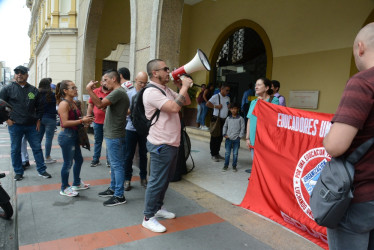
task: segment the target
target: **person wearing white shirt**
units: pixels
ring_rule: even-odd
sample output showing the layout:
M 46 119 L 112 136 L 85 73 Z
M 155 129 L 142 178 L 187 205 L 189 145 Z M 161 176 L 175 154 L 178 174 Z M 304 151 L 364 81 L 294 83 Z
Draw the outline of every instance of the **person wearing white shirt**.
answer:
M 213 108 L 213 115 L 211 121 L 215 121 L 217 119 L 221 119 L 221 121 L 222 127 L 225 122 L 225 120 L 228 115 L 228 110 L 229 112 L 228 106 L 230 102 L 230 98 L 228 95 L 230 91 L 230 86 L 226 85 L 227 84 L 222 84 L 221 88 L 219 93 L 212 96 L 206 104 L 209 108 Z M 223 139 L 222 130 L 219 136 L 215 137 L 211 136 L 210 141 L 210 148 L 212 159 L 212 160 L 217 162 L 221 159 L 225 159 L 221 155 L 220 157 L 219 152 L 221 145 Z

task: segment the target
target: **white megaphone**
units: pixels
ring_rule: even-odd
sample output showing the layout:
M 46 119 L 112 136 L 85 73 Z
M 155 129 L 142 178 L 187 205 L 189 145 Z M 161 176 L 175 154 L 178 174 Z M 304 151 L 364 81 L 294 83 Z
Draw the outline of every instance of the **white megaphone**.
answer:
M 180 80 L 181 76 L 185 74 L 189 74 L 194 72 L 202 70 L 206 70 L 210 71 L 211 68 L 208 60 L 204 52 L 199 49 L 198 49 L 196 54 L 194 58 L 189 62 L 185 65 L 180 67 L 181 68 L 176 69 L 170 73 L 170 76 L 171 80 L 176 81 Z M 190 87 L 192 87 L 194 83 L 191 83 Z

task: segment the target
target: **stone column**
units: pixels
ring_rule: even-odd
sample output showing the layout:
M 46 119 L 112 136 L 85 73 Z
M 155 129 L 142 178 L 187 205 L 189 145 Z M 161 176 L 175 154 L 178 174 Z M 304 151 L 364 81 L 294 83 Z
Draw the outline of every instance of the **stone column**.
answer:
M 76 83 L 78 83 L 79 93 L 79 99 L 81 99 L 81 95 L 87 93 L 85 87 L 87 83 L 91 80 L 95 79 L 95 69 L 96 51 L 98 32 L 98 28 L 100 24 L 102 14 L 102 10 L 104 6 L 104 1 L 100 0 L 79 0 L 79 5 L 78 25 L 77 52 Z
M 69 16 L 69 22 L 68 27 L 71 28 L 76 28 L 76 14 L 77 16 L 76 7 L 76 0 L 71 0 L 71 10 L 68 12 Z
M 155 55 L 166 61 L 166 63 L 171 69 L 179 67 L 181 32 L 184 0 L 164 0 L 162 6 L 160 13 L 158 43 L 158 53 Z
M 133 71 L 135 76 L 140 71 L 146 71 L 146 65 L 149 60 L 157 58 L 163 59 L 171 68 L 179 66 L 179 54 L 183 8 L 184 0 L 147 0 L 139 1 L 131 0 L 131 32 L 130 55 L 130 69 L 133 64 Z M 152 17 L 150 18 L 144 18 L 144 16 Z
M 47 17 L 46 26 L 49 28 L 51 25 L 51 0 L 47 0 Z
M 42 32 L 43 34 L 43 32 L 46 27 L 46 23 L 45 10 L 45 3 L 46 5 L 45 1 L 41 6 L 41 11 L 42 13 L 41 18 Z
M 59 28 L 59 0 L 54 0 L 54 9 L 52 13 L 52 28 Z

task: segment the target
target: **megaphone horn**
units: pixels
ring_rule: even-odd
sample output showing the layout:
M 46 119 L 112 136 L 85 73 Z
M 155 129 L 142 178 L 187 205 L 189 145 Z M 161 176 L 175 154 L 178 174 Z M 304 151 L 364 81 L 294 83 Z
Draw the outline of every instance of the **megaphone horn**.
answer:
M 175 70 L 170 73 L 170 78 L 174 81 L 178 81 L 182 75 L 186 74 L 190 74 L 197 71 L 204 70 L 210 71 L 211 68 L 208 60 L 205 54 L 202 50 L 198 49 L 196 54 L 194 58 L 189 62 L 183 66 Z M 192 87 L 194 83 L 192 83 L 190 87 Z

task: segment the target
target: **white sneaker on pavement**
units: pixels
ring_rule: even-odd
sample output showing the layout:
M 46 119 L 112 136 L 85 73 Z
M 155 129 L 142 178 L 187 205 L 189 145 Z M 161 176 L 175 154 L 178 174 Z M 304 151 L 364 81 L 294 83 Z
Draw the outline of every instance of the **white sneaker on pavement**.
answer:
M 71 186 L 71 189 L 75 191 L 80 190 L 84 190 L 89 188 L 90 184 L 87 184 L 82 181 L 81 180 L 81 184 L 78 186 Z
M 45 158 L 45 163 L 48 164 L 52 164 L 56 162 L 58 162 L 54 159 L 50 158 L 46 159 Z
M 208 131 L 210 129 L 208 127 L 204 125 L 204 127 L 203 125 L 201 129 L 204 130 Z
M 147 220 L 143 219 L 142 226 L 148 229 L 153 232 L 161 233 L 166 231 L 166 229 L 163 225 L 159 223 L 155 217 L 152 217 Z
M 61 195 L 70 197 L 74 197 L 78 195 L 79 193 L 74 190 L 70 187 L 66 187 L 68 188 L 64 188 L 66 189 L 62 191 L 61 189 L 60 194 Z
M 160 209 L 160 211 L 159 209 L 155 215 L 155 217 L 163 218 L 168 219 L 173 219 L 177 216 L 175 214 L 164 209 Z

